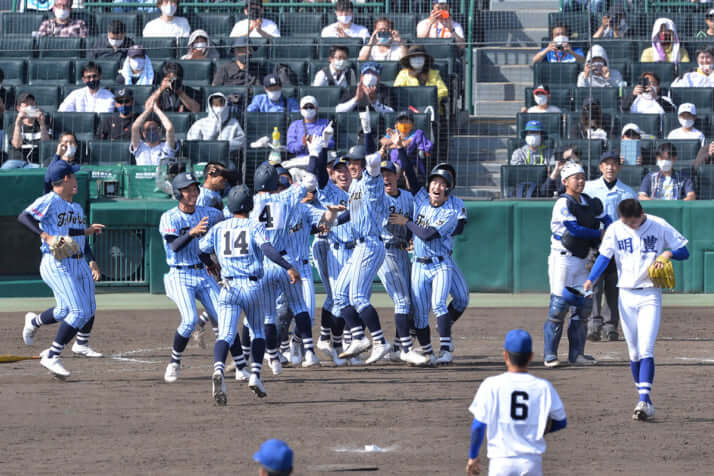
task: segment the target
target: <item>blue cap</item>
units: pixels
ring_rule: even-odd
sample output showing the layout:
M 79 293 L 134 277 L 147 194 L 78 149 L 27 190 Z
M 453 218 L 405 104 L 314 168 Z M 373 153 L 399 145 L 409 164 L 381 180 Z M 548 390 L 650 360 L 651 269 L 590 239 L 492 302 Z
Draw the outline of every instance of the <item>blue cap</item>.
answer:
M 543 132 L 543 128 L 540 121 L 535 120 L 531 120 L 526 123 L 524 130 L 524 132 Z
M 293 464 L 293 452 L 285 442 L 275 439 L 269 439 L 263 443 L 258 451 L 254 455 L 254 460 L 270 471 L 279 472 L 287 472 L 292 470 Z
M 63 160 L 54 160 L 48 167 L 45 176 L 45 181 L 51 183 L 61 180 L 66 176 L 73 174 L 79 171 L 80 167 L 77 165 L 70 165 L 67 161 Z
M 376 73 L 377 75 L 381 75 L 382 69 L 382 65 L 374 62 L 369 61 L 364 63 L 360 66 L 360 74 L 364 74 L 368 71 L 372 71 Z
M 396 174 L 398 173 L 397 167 L 395 163 L 390 160 L 385 160 L 380 163 L 380 169 L 383 170 L 387 170 Z
M 508 332 L 505 338 L 504 348 L 507 352 L 530 354 L 532 351 L 532 340 L 530 334 L 526 331 L 522 329 L 515 329 Z

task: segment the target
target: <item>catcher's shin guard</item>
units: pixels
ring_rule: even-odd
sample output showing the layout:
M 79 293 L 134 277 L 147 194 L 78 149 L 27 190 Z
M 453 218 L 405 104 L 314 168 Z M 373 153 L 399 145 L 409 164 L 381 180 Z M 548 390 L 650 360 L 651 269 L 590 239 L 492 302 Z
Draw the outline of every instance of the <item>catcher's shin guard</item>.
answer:
M 590 297 L 585 299 L 581 307 L 576 308 L 575 312 L 571 317 L 568 329 L 569 349 L 569 361 L 573 363 L 578 355 L 584 355 L 584 350 L 587 337 L 587 329 L 586 318 L 591 312 L 593 304 L 592 298 Z
M 563 322 L 567 313 L 569 306 L 562 297 L 551 294 L 548 318 L 544 325 L 544 359 L 547 361 L 557 359 L 557 351 L 563 328 Z

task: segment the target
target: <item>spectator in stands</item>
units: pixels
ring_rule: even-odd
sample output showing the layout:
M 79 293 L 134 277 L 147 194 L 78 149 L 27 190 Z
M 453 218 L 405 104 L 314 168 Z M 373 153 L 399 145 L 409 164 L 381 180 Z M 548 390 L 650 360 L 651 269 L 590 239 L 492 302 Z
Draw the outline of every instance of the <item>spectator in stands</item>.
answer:
M 603 47 L 599 45 L 593 45 L 587 55 L 586 61 L 583 72 L 579 73 L 577 81 L 577 87 L 618 87 L 624 82 L 621 74 L 618 70 L 610 68 L 607 53 Z
M 100 65 L 90 61 L 83 65 L 81 70 L 82 80 L 86 87 L 73 90 L 63 101 L 59 106 L 58 112 L 92 112 L 96 113 L 113 112 L 114 108 L 114 95 L 108 90 L 100 87 L 102 75 L 102 71 Z
M 196 113 L 200 111 L 200 92 L 183 84 L 183 69 L 180 64 L 173 62 L 167 62 L 162 67 L 162 80 L 160 86 L 146 101 L 146 107 L 153 102 L 158 102 L 158 105 L 162 111 L 175 112 L 191 112 Z
M 691 178 L 687 175 L 683 174 L 679 171 L 674 170 L 674 164 L 677 159 L 677 152 L 675 146 L 670 143 L 663 143 L 658 147 L 656 152 L 657 164 L 659 171 L 655 171 L 648 174 L 644 178 L 640 187 L 638 196 L 639 200 L 696 200 L 696 196 Z
M 335 5 L 335 10 L 337 21 L 323 28 L 321 33 L 321 37 L 326 38 L 330 38 L 334 37 L 341 38 L 361 38 L 365 44 L 370 36 L 369 32 L 367 28 L 353 23 L 354 4 L 348 0 L 338 0 Z
M 116 83 L 133 86 L 138 85 L 153 85 L 154 77 L 154 72 L 152 63 L 145 50 L 142 45 L 133 45 L 128 49 L 127 57 L 124 61 L 117 75 Z
M 6 89 L 2 84 L 4 80 L 4 71 L 0 67 L 0 129 L 3 127 L 4 121 L 4 114 L 7 109 L 11 109 L 15 107 L 15 100 L 14 91 L 11 89 Z M 3 135 L 3 131 L 0 130 L 0 144 L 2 144 Z
M 348 47 L 337 45 L 331 47 L 328 65 L 320 70 L 316 73 L 312 85 L 317 87 L 324 86 L 339 86 L 344 88 L 357 84 L 357 79 L 355 71 L 351 68 L 349 60 L 349 52 Z
M 414 45 L 409 48 L 407 54 L 399 61 L 402 68 L 396 77 L 393 85 L 394 87 L 407 86 L 435 86 L 437 89 L 437 95 L 440 103 L 448 98 L 448 89 L 441 77 L 438 69 L 434 68 L 434 61 L 432 56 L 427 53 L 422 45 Z
M 526 144 L 514 151 L 511 158 L 510 165 L 553 165 L 555 161 L 555 157 L 552 149 L 545 144 L 545 132 L 539 120 L 528 121 L 521 134 L 525 139 Z
M 628 27 L 625 18 L 624 11 L 620 8 L 618 11 L 611 7 L 610 11 L 602 16 L 601 20 L 601 24 L 593 35 L 594 39 L 604 38 L 605 39 L 612 39 L 621 38 L 625 36 Z
M 407 110 L 399 112 L 395 120 L 394 129 L 388 128 L 385 136 L 380 141 L 380 145 L 388 148 L 390 160 L 398 164 L 400 168 L 404 167 L 399 158 L 399 149 L 403 147 L 412 164 L 416 165 L 418 174 L 423 177 L 426 176 L 426 166 L 433 150 L 433 144 L 426 136 L 423 130 L 414 128 L 414 118 L 412 112 Z
M 521 112 L 536 113 L 562 113 L 561 109 L 558 107 L 550 104 L 550 91 L 547 85 L 539 84 L 533 91 L 533 95 L 535 104 L 529 108 L 522 108 Z
M 271 19 L 263 18 L 264 8 L 263 10 L 262 0 L 249 0 L 246 4 L 244 11 L 246 18 L 237 22 L 232 29 L 230 33 L 230 37 L 239 37 L 248 36 L 254 38 L 264 38 L 268 39 L 281 36 L 277 25 Z
M 644 50 L 641 55 L 640 62 L 668 62 L 677 63 L 690 61 L 687 51 L 680 43 L 674 22 L 667 18 L 659 18 L 654 22 L 651 38 L 652 46 Z
M 622 103 L 622 108 L 624 112 L 660 114 L 675 112 L 675 107 L 669 98 L 660 94 L 660 79 L 654 72 L 643 72 L 640 76 L 636 85 L 631 95 L 623 94 Z
M 700 166 L 714 163 L 714 140 L 708 144 L 703 145 L 698 152 L 695 160 L 691 167 L 695 170 Z
M 189 37 L 191 30 L 189 23 L 186 18 L 175 16 L 178 9 L 179 0 L 157 0 L 157 6 L 161 12 L 161 16 L 148 22 L 143 29 L 143 37 Z
M 191 60 L 214 59 L 220 58 L 217 50 L 211 42 L 208 33 L 203 30 L 199 29 L 193 31 L 190 36 L 188 42 L 188 48 L 186 53 L 179 59 L 184 60 Z
M 419 22 L 417 26 L 417 38 L 424 38 L 438 39 L 447 38 L 453 38 L 458 47 L 463 49 L 465 46 L 465 39 L 463 27 L 459 23 L 454 21 L 450 14 L 448 0 L 433 0 L 433 7 L 429 16 L 425 19 Z
M 130 46 L 134 44 L 134 40 L 126 35 L 124 23 L 118 20 L 113 20 L 109 26 L 107 36 L 99 36 L 87 53 L 90 59 L 110 59 L 123 60 L 125 57 Z
M 135 165 L 158 165 L 161 159 L 175 157 L 178 147 L 175 137 L 174 127 L 171 121 L 161 109 L 158 103 L 151 101 L 147 106 L 142 114 L 140 114 L 132 126 L 130 149 Z M 162 143 L 162 126 L 165 131 L 166 140 Z
M 319 109 L 319 105 L 317 99 L 312 96 L 304 96 L 300 101 L 300 112 L 302 119 L 293 121 L 289 126 L 287 134 L 287 150 L 289 154 L 299 156 L 308 154 L 307 142 L 308 136 L 322 136 L 323 132 L 331 122 L 327 119 L 317 117 Z M 328 149 L 335 149 L 334 139 L 330 139 L 327 145 Z
M 714 74 L 712 74 L 714 59 L 714 50 L 710 47 L 704 47 L 696 51 L 697 69 L 689 72 L 679 77 L 672 83 L 671 87 L 714 87 Z
M 581 163 L 580 156 L 581 155 L 579 147 L 572 145 L 568 145 L 556 151 L 554 155 L 556 159 L 554 163 L 548 167 L 548 175 L 545 180 L 540 189 L 540 197 L 556 197 L 565 192 L 565 187 L 562 182 L 560 174 L 564 166 L 569 162 Z
M 703 147 L 706 138 L 703 133 L 694 127 L 697 113 L 695 105 L 691 103 L 682 103 L 678 109 L 678 119 L 681 127 L 673 130 L 667 135 L 667 139 L 698 139 Z
M 285 96 L 282 91 L 282 84 L 279 78 L 273 74 L 265 75 L 263 82 L 265 93 L 256 95 L 246 109 L 249 112 L 298 112 L 299 108 L 297 102 L 294 98 Z
M 99 125 L 95 134 L 95 138 L 99 140 L 120 141 L 127 141 L 131 139 L 131 127 L 138 115 L 134 110 L 134 99 L 132 89 L 124 87 L 117 90 L 115 97 L 115 113 L 101 118 Z
M 403 43 L 399 32 L 395 29 L 392 21 L 385 17 L 381 17 L 375 23 L 375 27 L 367 45 L 361 48 L 358 59 L 361 61 L 398 61 L 406 54 L 406 48 Z
M 84 19 L 71 19 L 71 12 L 72 0 L 56 0 L 52 9 L 54 13 L 54 17 L 43 21 L 39 28 L 38 37 L 77 37 L 86 38 L 88 33 L 88 29 Z
M 714 9 L 710 9 L 705 15 L 705 22 L 707 26 L 707 30 L 701 30 L 695 34 L 695 39 L 702 39 L 706 40 L 714 38 Z
M 258 78 L 249 72 L 249 55 L 251 51 L 246 37 L 237 38 L 232 41 L 232 51 L 234 56 L 235 62 L 221 64 L 214 76 L 212 86 L 252 86 L 258 82 Z
M 653 139 L 654 137 L 643 132 L 637 124 L 633 123 L 627 123 L 623 128 L 621 132 L 620 153 L 620 159 L 622 164 L 627 164 L 627 150 L 630 149 L 628 142 L 633 141 L 639 142 L 643 139 Z M 640 149 L 632 149 L 640 151 L 635 159 L 634 164 L 630 163 L 629 165 L 643 165 L 643 160 Z
M 39 147 L 40 141 L 50 141 L 52 132 L 45 114 L 36 104 L 35 97 L 31 94 L 24 92 L 17 97 L 16 106 L 18 113 L 15 120 L 13 133 L 9 144 L 8 159 L 2 166 L 3 169 L 14 168 L 35 168 L 40 166 Z
M 359 83 L 355 86 L 344 89 L 341 98 L 341 103 L 337 105 L 336 112 L 348 112 L 352 111 L 356 108 L 361 111 L 367 108 L 372 109 L 381 114 L 387 112 L 393 112 L 394 110 L 390 105 L 395 103 L 389 88 L 379 82 L 382 69 L 380 64 L 372 62 L 366 62 L 361 65 L 360 70 L 361 75 Z
M 49 166 L 50 163 L 59 160 L 64 160 L 71 164 L 77 162 L 78 158 L 79 143 L 76 137 L 72 132 L 64 131 L 59 136 L 59 142 L 54 156 L 49 161 L 45 161 L 45 166 Z
M 230 154 L 236 154 L 242 149 L 245 139 L 245 135 L 237 119 L 230 116 L 230 111 L 226 97 L 223 93 L 217 92 L 210 95 L 207 102 L 207 116 L 194 122 L 189 129 L 186 136 L 186 140 L 220 140 L 229 141 Z
M 572 62 L 584 63 L 585 59 L 583 51 L 579 48 L 573 49 L 569 42 L 567 25 L 557 25 L 552 28 L 552 40 L 546 48 L 535 54 L 531 62 L 533 64 L 539 63 L 544 61 L 550 63 L 574 63 Z
M 576 137 L 580 139 L 600 139 L 606 147 L 609 133 L 603 128 L 605 123 L 600 103 L 597 98 L 587 97 L 584 102 L 581 111 L 579 124 L 578 122 L 576 130 L 570 130 L 569 134 L 571 138 Z

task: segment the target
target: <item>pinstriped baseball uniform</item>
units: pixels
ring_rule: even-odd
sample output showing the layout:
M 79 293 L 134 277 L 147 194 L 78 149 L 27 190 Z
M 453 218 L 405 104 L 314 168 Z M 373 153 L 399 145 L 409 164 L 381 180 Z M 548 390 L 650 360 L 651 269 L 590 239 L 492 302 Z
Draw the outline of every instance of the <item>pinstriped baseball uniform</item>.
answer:
M 411 266 L 408 253 L 406 249 L 411 235 L 406 226 L 389 224 L 385 221 L 381 236 L 386 248 L 384 261 L 378 272 L 378 276 L 395 305 L 395 314 L 409 314 L 411 305 L 411 288 L 410 284 Z M 401 214 L 411 219 L 413 218 L 414 196 L 408 191 L 399 188 L 399 195 L 394 197 L 386 193 L 388 204 L 389 213 Z
M 208 189 L 204 187 L 199 187 L 199 195 L 197 201 L 196 206 L 207 207 L 212 207 L 218 209 L 223 209 L 223 191 L 217 191 Z

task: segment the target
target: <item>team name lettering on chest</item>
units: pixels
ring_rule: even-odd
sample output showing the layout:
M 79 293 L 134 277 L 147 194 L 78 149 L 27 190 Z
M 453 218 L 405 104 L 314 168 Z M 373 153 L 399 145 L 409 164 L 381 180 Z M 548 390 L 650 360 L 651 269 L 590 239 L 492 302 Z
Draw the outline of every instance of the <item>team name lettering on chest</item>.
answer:
M 57 226 L 61 227 L 66 224 L 85 224 L 85 218 L 73 212 L 72 210 L 68 212 L 63 212 L 57 215 Z
M 652 235 L 649 235 L 643 238 L 643 246 L 642 253 L 656 252 L 656 249 L 657 237 L 656 237 Z
M 625 251 L 632 253 L 633 251 L 633 242 L 632 238 L 628 238 L 623 240 L 618 240 L 617 243 L 618 250 Z

